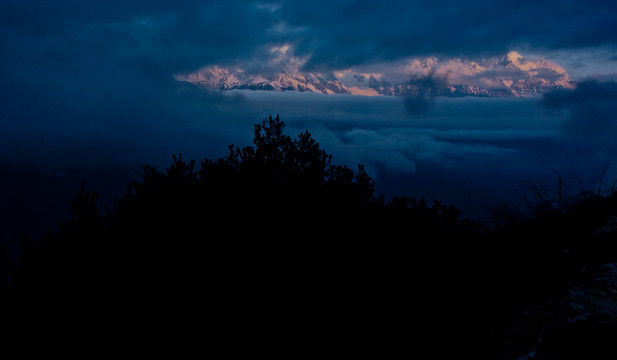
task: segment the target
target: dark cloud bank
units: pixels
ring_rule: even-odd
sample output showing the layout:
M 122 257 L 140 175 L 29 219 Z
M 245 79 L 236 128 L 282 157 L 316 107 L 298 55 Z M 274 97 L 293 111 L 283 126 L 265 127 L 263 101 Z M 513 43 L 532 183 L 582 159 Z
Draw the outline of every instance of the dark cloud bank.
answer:
M 0 144 L 2 215 L 0 236 L 14 238 L 19 229 L 32 236 L 66 217 L 66 201 L 78 188 L 81 177 L 91 189 L 102 193 L 108 202 L 139 174 L 139 167 L 147 163 L 163 167 L 169 164 L 172 154 L 183 153 L 188 159 L 225 156 L 228 144 L 250 145 L 253 125 L 267 115 L 280 113 L 291 136 L 307 128 L 336 161 L 352 166 L 363 162 L 378 181 L 378 189 L 388 195 L 406 194 L 437 199 L 457 205 L 474 215 L 481 206 L 513 198 L 520 189 L 516 181 L 549 177 L 548 168 L 577 173 L 590 187 L 604 169 L 614 166 L 617 94 L 614 82 L 586 81 L 573 91 L 550 94 L 543 99 L 504 100 L 494 99 L 417 99 L 375 98 L 288 93 L 210 92 L 174 81 L 173 74 L 209 64 L 243 62 L 258 66 L 268 44 L 294 44 L 298 56 L 311 54 L 308 68 L 335 68 L 425 54 L 500 53 L 514 46 L 556 49 L 602 45 L 612 48 L 617 44 L 617 33 L 605 29 L 617 28 L 614 3 L 608 2 L 516 2 L 497 4 L 493 2 L 366 2 L 358 1 L 273 3 L 257 6 L 252 1 L 24 1 L 0 0 Z M 29 221 L 35 218 L 44 219 L 40 224 Z

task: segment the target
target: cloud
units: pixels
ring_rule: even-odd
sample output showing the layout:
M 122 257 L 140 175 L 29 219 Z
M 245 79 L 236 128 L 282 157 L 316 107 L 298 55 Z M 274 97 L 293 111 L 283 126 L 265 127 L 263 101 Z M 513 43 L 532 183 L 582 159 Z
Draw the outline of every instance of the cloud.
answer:
M 405 99 L 387 97 L 365 98 L 344 95 L 332 96 L 320 96 L 316 94 L 247 92 L 247 105 L 266 113 L 268 109 L 279 109 L 291 135 L 308 128 L 326 152 L 334 155 L 334 162 L 353 166 L 361 162 L 377 181 L 378 191 L 393 195 L 402 193 L 453 202 L 469 211 L 479 205 L 486 206 L 495 205 L 501 201 L 514 200 L 525 191 L 521 181 L 554 180 L 554 174 L 547 169 L 557 169 L 565 179 L 576 174 L 587 188 L 594 187 L 604 170 L 615 170 L 611 148 L 616 148 L 612 139 L 613 131 L 609 131 L 604 140 L 597 141 L 595 136 L 579 136 L 577 130 L 568 130 L 572 121 L 584 126 L 584 118 L 572 116 L 574 107 L 570 102 L 579 102 L 583 108 L 599 96 L 604 98 L 597 107 L 603 113 L 609 113 L 613 102 L 609 91 L 593 88 L 604 95 L 579 88 L 572 92 L 565 91 L 551 94 L 555 102 L 550 107 L 542 100 L 535 98 L 504 99 L 500 98 L 431 98 L 432 106 L 422 113 L 411 115 L 406 107 Z M 578 189 L 578 179 L 572 179 L 574 190 Z
M 346 95 L 321 96 L 308 93 L 279 93 L 245 92 L 247 105 L 264 113 L 277 109 L 288 126 L 288 131 L 292 134 L 308 129 L 328 152 L 334 155 L 334 160 L 352 166 L 361 162 L 371 169 L 371 175 L 377 176 L 381 170 L 414 173 L 418 162 L 435 164 L 446 167 L 469 167 L 470 171 L 484 161 L 490 162 L 524 155 L 525 149 L 521 149 L 521 144 L 545 144 L 556 137 L 560 119 L 560 114 L 543 114 L 542 109 L 534 99 L 446 98 L 428 98 L 413 101 L 430 101 L 432 106 L 412 115 L 409 111 L 409 99 L 386 97 L 369 98 Z
M 32 51 L 49 50 L 54 56 L 85 54 L 79 50 L 85 50 L 93 56 L 124 58 L 146 58 L 171 71 L 182 71 L 225 59 L 247 58 L 262 44 L 286 39 L 284 35 L 267 33 L 267 29 L 277 21 L 274 14 L 247 1 L 197 1 L 183 0 L 171 2 L 165 1 L 85 1 L 63 0 L 48 2 L 25 0 L 25 1 L 2 1 L 0 20 L 2 31 L 7 40 L 4 45 L 14 46 L 13 40 L 28 41 L 27 45 L 37 45 Z M 13 55 L 28 55 L 24 52 Z
M 617 42 L 617 35 L 605 29 L 616 28 L 615 4 L 599 1 L 581 3 L 577 2 L 547 1 L 540 2 L 528 1 L 507 2 L 438 0 L 426 2 L 392 1 L 376 4 L 370 1 L 348 1 L 299 4 L 283 3 L 281 12 L 291 26 L 301 26 L 309 29 L 299 44 L 300 55 L 312 54 L 311 61 L 306 65 L 313 67 L 345 68 L 351 66 L 383 60 L 391 61 L 395 59 L 420 55 L 459 55 L 504 53 L 513 47 L 523 46 L 535 49 L 558 49 L 608 45 L 615 46 Z
M 555 114 L 559 114 L 563 119 L 560 124 L 558 135 L 550 148 L 541 150 L 545 159 L 550 153 L 553 163 L 576 173 L 599 181 L 600 175 L 603 171 L 608 171 L 607 177 L 613 177 L 617 172 L 617 144 L 614 136 L 617 132 L 617 83 L 610 76 L 604 78 L 597 76 L 578 83 L 577 89 L 568 91 L 564 90 L 545 94 L 541 102 L 544 107 Z
M 433 104 L 432 99 L 422 96 L 415 97 L 406 97 L 404 100 L 405 107 L 409 114 L 413 116 L 418 115 L 425 114 L 430 108 Z
M 591 147 L 613 148 L 617 149 L 614 136 L 617 132 L 617 82 L 611 79 L 607 81 L 588 80 L 580 82 L 574 90 L 568 91 L 563 90 L 545 94 L 542 103 L 547 107 L 554 110 L 564 111 L 569 115 L 563 126 L 563 134 L 571 141 L 578 144 L 584 144 Z
M 0 1 L 0 107 L 1 111 L 0 158 L 18 162 L 24 161 L 53 166 L 57 165 L 119 162 L 142 163 L 183 150 L 214 149 L 219 146 L 224 150 L 228 141 L 246 138 L 238 128 L 243 121 L 253 122 L 258 119 L 250 110 L 240 111 L 230 104 L 242 104 L 242 96 L 225 97 L 218 93 L 187 88 L 173 80 L 173 74 L 184 69 L 191 69 L 205 63 L 252 57 L 259 44 L 278 39 L 264 31 L 246 31 L 261 28 L 275 15 L 243 1 L 217 1 L 213 2 L 179 1 L 171 3 L 166 1 L 60 1 L 46 2 L 26 1 Z
M 341 140 L 357 155 L 361 157 L 365 163 L 373 166 L 382 167 L 389 171 L 404 172 L 414 172 L 418 161 L 437 163 L 445 167 L 449 167 L 465 158 L 473 157 L 477 160 L 483 157 L 498 157 L 511 154 L 514 150 L 503 147 L 483 144 L 479 142 L 462 142 L 440 139 L 438 133 L 410 128 L 388 128 L 376 130 L 354 129 L 343 132 L 340 136 Z

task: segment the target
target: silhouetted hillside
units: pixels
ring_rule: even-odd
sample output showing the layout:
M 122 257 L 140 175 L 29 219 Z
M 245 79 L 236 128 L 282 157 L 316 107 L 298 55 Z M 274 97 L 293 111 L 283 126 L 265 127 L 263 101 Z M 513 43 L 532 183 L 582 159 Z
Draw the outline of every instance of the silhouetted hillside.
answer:
M 178 155 L 164 172 L 145 165 L 141 180 L 132 182 L 113 208 L 102 212 L 96 205 L 97 196 L 83 187 L 69 203 L 74 216 L 57 231 L 35 240 L 24 238 L 15 270 L 10 270 L 12 285 L 7 291 L 15 311 L 10 313 L 7 349 L 25 358 L 65 357 L 78 353 L 87 357 L 116 353 L 132 358 L 168 349 L 176 358 L 182 349 L 209 351 L 211 346 L 233 348 L 238 341 L 245 347 L 279 348 L 288 343 L 313 348 L 310 344 L 324 337 L 342 345 L 339 332 L 354 332 L 347 341 L 373 332 L 382 320 L 373 307 L 393 316 L 407 302 L 409 267 L 420 270 L 424 255 L 411 249 L 433 253 L 442 246 L 425 241 L 473 235 L 473 231 L 456 208 L 409 198 L 398 198 L 388 202 L 374 194 L 374 183 L 361 166 L 357 171 L 330 163 L 331 159 L 307 131 L 294 140 L 283 133 L 284 123 L 271 117 L 255 127 L 254 145 L 239 149 L 231 145 L 227 158 L 201 161 L 200 167 Z
M 530 351 L 552 312 L 537 310 L 547 303 L 553 304 L 590 274 L 590 267 L 616 262 L 615 229 L 597 232 L 617 211 L 614 193 L 585 198 L 564 210 L 511 222 L 490 231 L 479 232 L 479 225 L 463 218 L 456 207 L 409 197 L 397 197 L 388 201 L 375 193 L 374 182 L 360 165 L 357 170 L 332 164 L 332 159 L 306 131 L 294 139 L 284 134 L 284 123 L 276 116 L 255 126 L 254 146 L 239 148 L 230 145 L 228 157 L 187 162 L 180 154 L 164 172 L 146 165 L 139 181 L 132 182 L 110 210 L 96 207 L 97 196 L 83 186 L 69 204 L 73 215 L 58 231 L 36 239 L 24 238 L 17 260 L 0 251 L 3 300 L 3 352 L 7 358 L 39 359 L 72 358 L 143 358 L 156 355 L 171 358 L 217 354 L 278 356 L 359 354 L 386 357 L 391 353 L 411 355 L 428 350 L 431 357 L 440 358 L 470 353 L 476 358 L 516 358 Z M 529 307 L 538 314 L 532 321 L 516 314 Z

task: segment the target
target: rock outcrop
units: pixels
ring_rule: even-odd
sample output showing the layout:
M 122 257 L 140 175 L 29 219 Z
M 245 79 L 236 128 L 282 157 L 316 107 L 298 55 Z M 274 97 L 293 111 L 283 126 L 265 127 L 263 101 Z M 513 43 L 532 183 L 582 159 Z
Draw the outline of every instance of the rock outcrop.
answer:
M 561 302 L 546 302 L 541 305 L 537 305 L 520 313 L 515 317 L 519 320 L 524 319 L 519 327 L 513 326 L 509 332 L 511 346 L 514 342 L 521 347 L 525 345 L 524 340 L 540 328 L 539 337 L 536 342 L 526 355 L 517 358 L 520 360 L 595 359 L 617 359 L 617 263 L 586 266 L 583 270 L 577 284 L 571 287 L 564 296 Z M 509 359 L 514 357 L 504 356 Z M 543 324 L 538 328 L 539 323 Z

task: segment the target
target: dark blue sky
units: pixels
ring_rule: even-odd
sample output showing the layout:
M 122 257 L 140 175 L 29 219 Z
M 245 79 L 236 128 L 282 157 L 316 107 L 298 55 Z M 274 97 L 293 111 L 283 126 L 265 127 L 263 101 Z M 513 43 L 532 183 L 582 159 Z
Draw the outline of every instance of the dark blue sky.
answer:
M 137 71 L 142 74 L 152 72 L 161 76 L 180 71 L 186 71 L 208 64 L 236 61 L 259 62 L 259 58 L 269 45 L 294 44 L 298 56 L 310 55 L 309 67 L 324 68 L 337 68 L 420 55 L 441 55 L 464 56 L 500 54 L 515 48 L 537 53 L 564 50 L 591 49 L 609 46 L 607 57 L 615 56 L 614 48 L 617 43 L 617 6 L 615 1 L 462 1 L 444 0 L 422 1 L 283 1 L 265 2 L 228 0 L 222 1 L 97 1 L 60 0 L 56 1 L 2 0 L 0 6 L 2 65 L 5 70 L 21 67 L 71 73 L 75 76 L 82 75 L 80 71 L 116 72 Z
M 367 164 L 386 192 L 405 191 L 412 195 L 441 196 L 470 209 L 486 189 L 485 201 L 504 199 L 495 188 L 505 187 L 508 197 L 516 191 L 509 185 L 498 185 L 489 175 L 514 181 L 544 174 L 548 167 L 580 172 L 592 179 L 604 168 L 614 166 L 617 94 L 614 81 L 617 70 L 617 1 L 444 1 L 194 1 L 0 0 L 0 162 L 22 167 L 26 166 L 59 177 L 93 169 L 142 166 L 145 162 L 166 166 L 174 153 L 182 152 L 193 158 L 224 156 L 230 143 L 242 146 L 250 144 L 253 124 L 269 114 L 279 113 L 292 132 L 308 128 L 336 161 Z M 584 84 L 573 91 L 550 94 L 543 100 L 522 102 L 492 101 L 433 101 L 416 114 L 400 99 L 378 99 L 281 94 L 220 93 L 192 88 L 175 81 L 173 75 L 213 64 L 234 64 L 261 71 L 271 67 L 271 48 L 289 45 L 307 70 L 327 71 L 390 63 L 413 56 L 470 57 L 501 55 L 511 50 L 555 60 Z M 6 200 L 2 208 L 12 207 Z
M 567 70 L 585 76 L 598 72 L 602 76 L 617 72 L 617 2 L 613 1 L 346 1 L 282 1 L 266 2 L 244 1 L 98 1 L 62 0 L 54 1 L 0 0 L 0 108 L 2 112 L 0 159 L 21 155 L 35 159 L 42 155 L 28 153 L 31 144 L 56 148 L 60 153 L 77 149 L 86 153 L 97 152 L 92 147 L 103 136 L 111 137 L 113 148 L 129 159 L 153 142 L 161 143 L 161 153 L 173 150 L 162 145 L 171 138 L 190 136 L 220 137 L 236 132 L 225 128 L 236 119 L 255 116 L 250 110 L 228 112 L 243 107 L 228 104 L 242 99 L 223 98 L 215 93 L 192 94 L 181 93 L 172 75 L 212 64 L 241 64 L 246 68 L 263 68 L 271 66 L 269 51 L 275 46 L 292 45 L 294 55 L 303 58 L 307 69 L 335 70 L 353 66 L 367 66 L 420 55 L 457 56 L 481 56 L 500 55 L 512 49 L 557 58 Z M 193 124 L 200 116 L 208 118 L 196 134 Z M 110 145 L 108 138 L 100 146 Z

